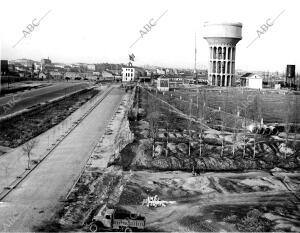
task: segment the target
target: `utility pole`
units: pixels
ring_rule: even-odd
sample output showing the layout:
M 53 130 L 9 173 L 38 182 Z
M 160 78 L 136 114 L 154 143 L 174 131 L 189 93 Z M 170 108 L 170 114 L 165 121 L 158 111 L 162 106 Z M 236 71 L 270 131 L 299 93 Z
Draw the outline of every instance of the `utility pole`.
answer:
M 191 110 L 192 106 L 192 98 L 190 99 L 189 108 L 189 128 L 188 126 L 189 132 L 189 139 L 187 140 L 189 140 L 188 144 L 189 142 L 188 150 L 190 162 L 191 165 L 191 162 L 193 163 L 192 166 L 192 172 L 193 176 L 195 173 L 194 169 L 194 165 L 193 160 L 192 162 L 191 159 L 191 124 L 192 108 Z
M 297 72 L 296 77 L 296 83 L 298 83 L 298 86 L 297 84 L 296 89 L 297 91 L 300 90 L 300 79 Z
M 297 101 L 297 96 L 294 92 L 294 107 L 295 105 L 294 110 L 294 131 L 293 129 L 294 133 L 294 149 L 296 152 L 297 146 L 296 142 L 297 136 L 297 107 L 295 106 L 298 106 Z
M 203 132 L 202 125 L 200 125 L 200 130 L 199 145 L 199 156 L 201 159 L 202 155 L 202 144 Z M 202 109 L 202 110 L 201 112 L 198 105 L 198 109 L 197 109 L 198 111 L 200 122 L 204 120 L 203 115 L 204 117 L 203 110 L 204 106 Z M 198 101 L 198 97 L 200 93 L 200 91 L 197 96 L 197 103 Z M 203 106 L 204 104 L 204 97 L 203 99 Z M 199 104 L 198 102 L 197 104 Z
M 199 89 L 197 87 L 197 110 L 199 113 L 199 96 L 200 92 L 199 94 Z
M 194 79 L 196 82 L 197 78 L 197 72 L 196 67 L 197 55 L 196 40 L 196 32 L 195 35 L 195 52 L 194 56 L 195 54 L 194 61 Z

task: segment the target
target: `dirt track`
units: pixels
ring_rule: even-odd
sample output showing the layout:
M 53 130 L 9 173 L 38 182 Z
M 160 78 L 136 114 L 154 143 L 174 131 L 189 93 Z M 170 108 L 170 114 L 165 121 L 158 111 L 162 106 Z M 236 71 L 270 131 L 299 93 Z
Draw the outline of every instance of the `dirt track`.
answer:
M 90 154 L 91 151 L 97 141 L 104 132 L 107 122 L 111 118 L 117 105 L 118 106 L 124 93 L 122 90 L 114 89 L 69 135 L 66 139 L 64 139 L 40 166 L 36 169 L 13 191 L 4 199 L 4 203 L 11 203 L 8 205 L 0 205 L 0 222 L 5 222 L 5 219 L 10 219 L 17 211 L 19 218 L 10 225 L 0 231 L 28 231 L 32 230 L 32 226 L 41 223 L 43 220 L 48 219 L 52 216 L 59 205 L 59 201 L 66 195 L 76 179 Z
M 45 102 L 58 97 L 63 96 L 70 93 L 87 88 L 89 84 L 83 83 L 62 82 L 60 83 L 54 83 L 53 85 L 36 89 L 18 93 L 12 95 L 6 96 L 0 98 L 0 116 L 8 115 L 32 106 L 42 102 Z M 3 106 L 7 104 L 7 103 L 11 103 L 11 107 L 3 109 Z

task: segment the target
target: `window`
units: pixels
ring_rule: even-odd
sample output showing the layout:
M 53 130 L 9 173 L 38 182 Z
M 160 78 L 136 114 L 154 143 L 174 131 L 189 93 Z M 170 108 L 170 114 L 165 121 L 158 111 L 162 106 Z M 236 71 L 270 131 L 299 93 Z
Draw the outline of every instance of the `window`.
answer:
M 222 48 L 220 46 L 218 49 L 218 59 L 222 59 L 223 55 L 222 57 Z
M 110 219 L 110 215 L 106 215 L 105 217 L 106 219 Z

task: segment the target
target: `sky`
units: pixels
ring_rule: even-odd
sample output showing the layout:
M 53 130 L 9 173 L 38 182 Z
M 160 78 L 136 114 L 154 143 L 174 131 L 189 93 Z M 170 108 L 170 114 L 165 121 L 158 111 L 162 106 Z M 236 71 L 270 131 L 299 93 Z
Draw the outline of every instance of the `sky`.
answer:
M 36 60 L 49 57 L 53 62 L 72 63 L 80 62 L 89 63 L 100 63 L 104 62 L 117 63 L 128 63 L 128 54 L 135 53 L 135 65 L 154 65 L 167 67 L 194 68 L 195 33 L 196 33 L 197 55 L 197 68 L 205 68 L 208 64 L 208 44 L 203 38 L 203 24 L 208 21 L 239 22 L 243 24 L 242 33 L 243 39 L 237 44 L 236 69 L 251 70 L 276 71 L 283 72 L 287 64 L 295 64 L 297 72 L 300 72 L 300 36 L 298 23 L 300 19 L 300 0 L 172 0 L 52 0 L 0 0 L 1 8 L 0 19 L 1 59 L 11 60 L 21 58 L 26 58 Z M 273 24 L 263 32 L 260 26 L 274 20 L 279 15 Z M 151 23 L 153 26 L 147 32 L 144 26 Z M 259 39 L 257 29 L 262 32 Z M 140 39 L 131 47 L 130 47 L 138 38 Z M 257 38 L 250 46 L 248 45 Z M 29 26 L 34 24 L 38 26 Z

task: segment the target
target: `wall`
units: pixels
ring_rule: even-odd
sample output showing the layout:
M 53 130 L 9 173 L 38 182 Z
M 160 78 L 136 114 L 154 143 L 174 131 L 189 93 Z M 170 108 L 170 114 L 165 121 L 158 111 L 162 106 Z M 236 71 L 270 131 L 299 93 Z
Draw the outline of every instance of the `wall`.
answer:
M 260 89 L 262 89 L 262 79 L 258 78 L 250 78 L 249 81 L 249 88 Z

